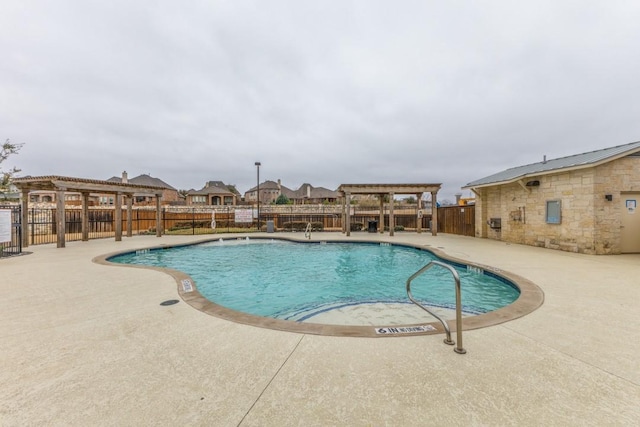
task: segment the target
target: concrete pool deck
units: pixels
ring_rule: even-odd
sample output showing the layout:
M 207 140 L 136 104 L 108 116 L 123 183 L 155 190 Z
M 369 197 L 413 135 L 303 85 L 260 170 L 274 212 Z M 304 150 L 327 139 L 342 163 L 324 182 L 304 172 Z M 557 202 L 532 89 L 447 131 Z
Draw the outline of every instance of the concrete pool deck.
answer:
M 32 254 L 0 260 L 0 425 L 104 425 L 303 426 L 530 425 L 639 425 L 640 417 L 640 255 L 589 256 L 460 236 L 398 233 L 394 237 L 356 233 L 351 238 L 429 245 L 457 258 L 492 266 L 520 275 L 541 287 L 545 294 L 544 305 L 530 314 L 503 324 L 463 332 L 466 355 L 459 355 L 442 342 L 443 334 L 394 338 L 363 338 L 322 336 L 266 329 L 231 322 L 200 312 L 182 301 L 174 305 L 160 306 L 161 301 L 180 299 L 174 278 L 158 271 L 95 264 L 91 259 L 109 252 L 202 240 L 203 236 L 136 236 L 117 243 L 109 239 L 70 243 L 62 250 L 50 245 L 28 247 Z M 313 233 L 313 239 L 344 238 L 340 233 Z

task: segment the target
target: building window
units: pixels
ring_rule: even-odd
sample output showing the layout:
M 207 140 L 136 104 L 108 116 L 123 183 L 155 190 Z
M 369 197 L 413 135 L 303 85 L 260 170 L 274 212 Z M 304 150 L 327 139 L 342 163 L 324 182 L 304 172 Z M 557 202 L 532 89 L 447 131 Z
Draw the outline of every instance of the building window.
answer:
M 561 200 L 550 200 L 546 202 L 546 223 L 551 224 L 561 224 Z
M 192 203 L 196 204 L 197 203 L 206 204 L 207 200 L 207 196 L 194 196 L 196 195 L 192 196 Z

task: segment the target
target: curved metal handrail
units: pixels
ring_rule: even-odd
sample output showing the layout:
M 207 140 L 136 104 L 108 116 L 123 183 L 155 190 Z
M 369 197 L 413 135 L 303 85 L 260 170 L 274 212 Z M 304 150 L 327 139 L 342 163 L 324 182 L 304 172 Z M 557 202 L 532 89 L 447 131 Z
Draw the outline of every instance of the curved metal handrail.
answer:
M 309 222 L 306 227 L 304 237 L 305 235 L 305 238 L 311 239 L 311 232 L 312 226 L 311 222 Z
M 454 349 L 455 352 L 461 354 L 465 354 L 466 350 L 462 347 L 462 326 L 461 303 L 461 296 L 460 279 L 456 270 L 450 265 L 436 260 L 432 260 L 427 264 L 411 276 L 409 278 L 406 283 L 407 294 L 410 300 L 421 308 L 440 321 L 444 328 L 446 333 L 445 343 L 449 345 L 454 345 L 455 343 L 451 338 L 451 333 L 448 324 L 439 316 L 425 307 L 413 298 L 411 291 L 411 282 L 416 278 L 431 268 L 435 265 L 443 267 L 449 270 L 452 274 L 455 281 L 456 303 L 456 329 L 458 345 Z

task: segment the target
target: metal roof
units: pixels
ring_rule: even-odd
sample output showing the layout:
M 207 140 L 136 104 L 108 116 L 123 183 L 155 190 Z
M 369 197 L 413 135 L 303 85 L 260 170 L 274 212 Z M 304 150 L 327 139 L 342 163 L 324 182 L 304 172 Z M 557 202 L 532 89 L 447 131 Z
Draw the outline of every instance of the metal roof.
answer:
M 511 182 L 524 177 L 546 174 L 563 170 L 594 166 L 640 151 L 640 141 L 612 147 L 589 152 L 545 161 L 512 168 L 503 171 L 468 183 L 463 188 L 477 187 Z

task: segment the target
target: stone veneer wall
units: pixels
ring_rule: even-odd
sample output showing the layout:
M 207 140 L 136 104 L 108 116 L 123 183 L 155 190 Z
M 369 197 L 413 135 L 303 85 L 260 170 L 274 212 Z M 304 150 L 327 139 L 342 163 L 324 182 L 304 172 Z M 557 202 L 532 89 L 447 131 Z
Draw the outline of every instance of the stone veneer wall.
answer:
M 498 231 L 489 229 L 486 237 L 509 242 L 562 250 L 572 252 L 595 253 L 594 194 L 594 169 L 583 170 L 536 177 L 528 177 L 526 181 L 538 180 L 541 185 L 524 189 L 518 182 L 485 189 L 481 204 L 487 202 L 487 210 L 488 218 L 501 218 L 502 229 Z M 561 224 L 546 224 L 546 201 L 561 200 Z M 482 217 L 475 220 L 481 221 Z
M 549 175 L 525 178 L 524 182 L 538 180 L 541 185 L 525 190 L 519 183 L 513 183 L 480 189 L 476 202 L 476 236 L 509 242 L 589 254 L 620 254 L 620 238 L 621 192 L 640 192 L 640 157 L 625 157 L 596 167 Z M 546 202 L 550 200 L 561 200 L 561 224 L 546 224 Z M 490 229 L 485 223 L 491 218 L 501 218 L 502 227 L 500 231 Z M 605 194 L 612 194 L 613 200 L 608 202 L 605 198 Z
M 640 157 L 625 157 L 613 162 L 596 167 L 595 179 L 596 207 L 595 211 L 596 221 L 599 225 L 596 231 L 596 247 L 597 253 L 617 254 L 621 252 L 620 242 L 621 236 L 621 220 L 623 205 L 624 192 L 640 192 Z M 607 201 L 604 196 L 611 193 L 613 201 Z

